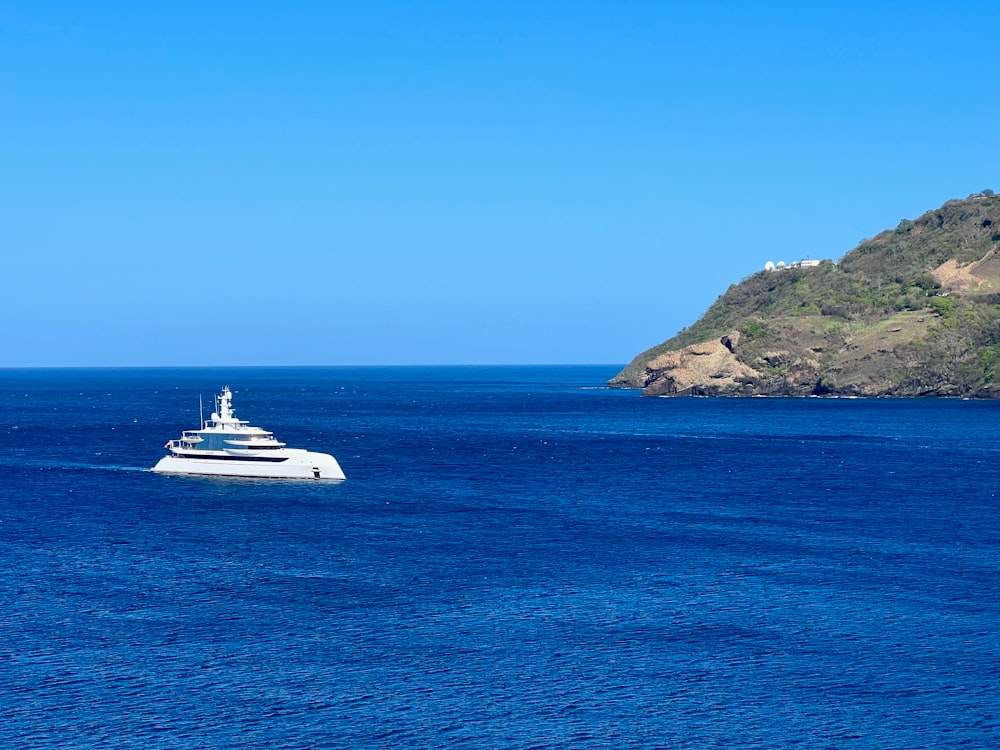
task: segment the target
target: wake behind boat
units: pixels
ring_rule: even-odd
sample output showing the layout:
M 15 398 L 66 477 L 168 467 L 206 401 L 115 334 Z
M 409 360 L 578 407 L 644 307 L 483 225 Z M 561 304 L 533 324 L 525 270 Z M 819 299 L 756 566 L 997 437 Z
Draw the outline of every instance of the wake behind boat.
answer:
M 226 385 L 216 400 L 216 409 L 207 422 L 203 422 L 201 429 L 183 431 L 181 438 L 168 441 L 165 447 L 170 452 L 154 466 L 152 471 L 166 473 L 274 478 L 302 478 L 342 480 L 346 478 L 336 459 L 332 455 L 285 447 L 285 443 L 277 441 L 273 434 L 236 418 L 232 408 L 232 393 Z

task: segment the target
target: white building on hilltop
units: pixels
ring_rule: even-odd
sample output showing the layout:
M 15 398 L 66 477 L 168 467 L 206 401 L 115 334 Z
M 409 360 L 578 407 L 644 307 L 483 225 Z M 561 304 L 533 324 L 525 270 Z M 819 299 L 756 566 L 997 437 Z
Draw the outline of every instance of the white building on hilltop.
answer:
M 809 259 L 804 259 L 799 261 L 794 261 L 787 264 L 783 261 L 778 261 L 776 264 L 771 261 L 767 261 L 764 266 L 764 270 L 769 271 L 782 270 L 800 267 L 805 268 L 818 267 L 822 261 Z

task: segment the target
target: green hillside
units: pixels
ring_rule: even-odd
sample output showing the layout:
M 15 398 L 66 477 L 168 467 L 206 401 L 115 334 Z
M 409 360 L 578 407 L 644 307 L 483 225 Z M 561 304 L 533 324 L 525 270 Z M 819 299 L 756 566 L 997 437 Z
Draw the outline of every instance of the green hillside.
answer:
M 759 272 L 730 287 L 695 323 L 659 345 L 639 354 L 610 384 L 614 386 L 643 388 L 650 394 L 693 393 L 726 395 L 791 394 L 996 396 L 999 392 L 996 363 L 1000 349 L 1000 198 L 985 190 L 964 200 L 955 200 L 861 243 L 836 263 Z M 721 342 L 728 351 L 726 366 L 740 372 L 733 382 L 705 367 L 706 343 Z

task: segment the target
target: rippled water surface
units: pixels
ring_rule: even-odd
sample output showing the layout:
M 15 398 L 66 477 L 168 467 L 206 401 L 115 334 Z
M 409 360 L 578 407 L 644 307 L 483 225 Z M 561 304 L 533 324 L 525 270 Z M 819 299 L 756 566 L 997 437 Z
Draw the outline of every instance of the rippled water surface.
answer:
M 1000 404 L 952 401 L 642 399 L 635 393 L 600 389 L 617 368 L 384 368 L 54 371 L 0 371 L 0 747 L 344 747 L 986 748 L 1000 746 L 1000 497 Z M 296 447 L 333 452 L 348 474 L 344 483 L 167 477 L 149 473 L 167 439 L 198 425 L 198 395 L 209 399 L 224 383 L 234 387 L 236 413 Z

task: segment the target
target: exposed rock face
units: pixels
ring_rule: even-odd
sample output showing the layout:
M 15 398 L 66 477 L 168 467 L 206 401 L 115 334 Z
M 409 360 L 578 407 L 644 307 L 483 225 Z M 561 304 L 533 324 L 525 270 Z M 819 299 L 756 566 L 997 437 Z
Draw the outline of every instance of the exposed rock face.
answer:
M 760 373 L 736 359 L 732 341 L 739 338 L 738 331 L 719 340 L 689 346 L 677 351 L 667 352 L 646 363 L 648 395 L 712 395 L 738 390 L 760 377 Z
M 1000 291 L 998 283 L 1000 279 L 1000 253 L 992 251 L 982 259 L 963 265 L 959 264 L 955 259 L 948 260 L 933 271 L 933 275 L 944 289 L 961 293 L 976 293 Z
M 963 201 L 953 201 L 862 243 L 836 264 L 827 261 L 818 266 L 756 273 L 733 286 L 691 327 L 636 357 L 609 385 L 616 387 L 640 387 L 649 395 L 814 395 L 1000 397 L 1000 198 L 986 190 Z

